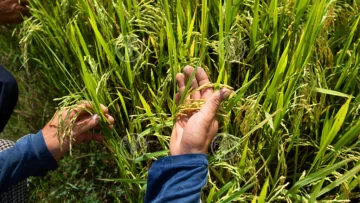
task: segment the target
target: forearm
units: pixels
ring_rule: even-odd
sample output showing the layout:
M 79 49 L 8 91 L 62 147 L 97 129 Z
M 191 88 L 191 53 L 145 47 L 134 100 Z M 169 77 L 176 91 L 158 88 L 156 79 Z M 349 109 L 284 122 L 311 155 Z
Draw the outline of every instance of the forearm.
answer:
M 48 170 L 54 170 L 59 166 L 48 150 L 46 145 L 41 130 L 39 133 L 26 136 L 20 139 L 13 147 L 1 152 L 0 155 L 0 191 L 4 190 L 10 186 L 19 182 L 25 179 L 30 176 L 41 176 L 45 175 Z
M 157 203 L 164 202 L 198 202 L 200 201 L 201 188 L 207 183 L 208 163 L 207 158 L 205 154 L 186 154 L 188 155 L 171 156 L 160 159 L 153 164 L 149 171 L 149 174 L 145 202 Z

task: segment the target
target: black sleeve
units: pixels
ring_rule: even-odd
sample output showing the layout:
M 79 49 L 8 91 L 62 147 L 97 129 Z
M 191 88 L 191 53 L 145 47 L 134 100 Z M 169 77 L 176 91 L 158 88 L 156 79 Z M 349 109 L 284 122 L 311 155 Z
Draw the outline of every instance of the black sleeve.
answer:
M 18 87 L 17 83 L 15 79 L 5 68 L 0 65 L 0 132 L 2 132 L 8 121 L 16 105 L 18 98 Z

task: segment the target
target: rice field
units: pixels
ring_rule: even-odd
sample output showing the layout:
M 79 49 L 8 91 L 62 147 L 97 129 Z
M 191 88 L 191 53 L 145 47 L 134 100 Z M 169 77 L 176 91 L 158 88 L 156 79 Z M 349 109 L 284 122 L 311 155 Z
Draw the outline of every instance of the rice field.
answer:
M 22 50 L 27 71 L 40 70 L 44 76 L 44 80 L 58 92 L 59 109 L 71 106 L 84 99 L 92 101 L 96 112 L 100 114 L 99 103 L 106 104 L 116 121 L 113 131 L 105 127 L 106 140 L 104 144 L 117 164 L 119 173 L 113 174 L 113 178 L 102 180 L 117 182 L 125 193 L 117 198 L 119 202 L 143 202 L 146 186 L 147 172 L 153 162 L 159 158 L 168 155 L 169 141 L 174 119 L 183 110 L 175 105 L 176 82 L 175 77 L 186 65 L 204 68 L 212 80 L 211 85 L 216 89 L 226 86 L 235 90 L 219 111 L 220 131 L 209 149 L 209 179 L 202 192 L 202 202 L 356 202 L 360 201 L 360 73 L 360 2 L 356 0 L 154 0 L 57 0 L 32 0 L 31 5 L 32 17 L 26 20 L 20 29 Z

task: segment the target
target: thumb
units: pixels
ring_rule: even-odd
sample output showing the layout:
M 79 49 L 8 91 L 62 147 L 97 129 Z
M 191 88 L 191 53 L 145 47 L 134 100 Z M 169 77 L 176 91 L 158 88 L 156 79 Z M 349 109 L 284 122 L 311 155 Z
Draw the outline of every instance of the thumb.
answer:
M 84 133 L 94 128 L 99 124 L 100 118 L 98 114 L 95 114 L 91 116 L 78 122 L 76 122 L 73 128 L 73 134 L 75 135 L 79 135 Z
M 228 97 L 231 93 L 232 92 L 228 89 L 220 89 L 220 90 L 216 92 L 211 95 L 210 99 L 207 100 L 201 110 L 204 115 L 208 118 L 212 118 L 211 119 L 215 117 L 218 109 L 219 108 L 222 101 Z

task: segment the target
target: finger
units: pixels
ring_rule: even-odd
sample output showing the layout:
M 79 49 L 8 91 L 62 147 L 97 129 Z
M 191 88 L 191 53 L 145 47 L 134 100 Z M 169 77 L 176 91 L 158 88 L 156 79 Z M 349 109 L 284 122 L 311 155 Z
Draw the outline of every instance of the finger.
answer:
M 100 142 L 104 140 L 104 136 L 100 134 L 93 134 L 92 136 L 92 140 Z
M 26 16 L 30 16 L 30 12 L 28 8 L 25 6 L 20 5 L 16 5 L 15 9 L 13 10 L 20 13 L 22 14 L 20 15 Z
M 18 24 L 22 22 L 23 22 L 23 18 L 20 13 L 10 13 L 12 14 L 7 14 L 5 18 L 1 18 L 0 21 L 0 25 L 3 24 Z
M 185 82 L 187 83 L 191 75 L 194 70 L 195 69 L 191 66 L 188 65 L 184 67 L 185 78 Z
M 70 108 L 64 111 L 63 116 L 63 118 L 70 119 L 74 119 L 72 118 L 76 117 L 76 121 L 79 121 L 87 118 L 92 115 L 92 113 L 93 111 L 84 107 L 82 107 L 79 105 L 74 108 Z
M 81 135 L 82 139 L 77 141 L 82 142 L 87 140 L 90 141 L 94 140 L 92 141 L 96 141 L 100 142 L 104 140 L 104 136 L 100 134 L 97 133 L 87 132 L 85 133 L 84 133 Z
M 68 109 L 61 109 L 61 111 L 60 109 L 56 115 L 57 119 L 59 119 L 59 121 L 66 122 L 64 123 L 69 124 L 74 115 L 74 113 Z
M 93 128 L 91 129 L 96 131 L 93 132 L 99 132 L 103 130 L 103 127 L 99 124 Z M 108 125 L 109 130 L 110 129 L 113 129 L 113 125 Z
M 63 111 L 62 112 L 62 119 L 68 123 L 76 116 L 76 121 L 80 121 L 89 118 L 92 114 L 89 112 L 87 111 L 92 111 L 92 108 L 89 103 L 84 103 L 80 105 L 79 105 L 73 109 L 67 109 Z M 114 118 L 108 114 L 105 114 L 105 116 L 110 125 L 114 123 Z M 104 113 L 108 111 L 106 107 L 105 106 L 101 104 L 101 107 Z
M 84 133 L 90 130 L 95 128 L 99 123 L 100 119 L 99 115 L 95 114 L 85 119 L 79 121 L 74 124 L 73 129 L 73 134 L 75 135 L 79 135 Z
M 197 90 L 199 87 L 197 80 L 194 78 L 191 83 L 191 86 L 193 90 L 195 90 L 191 95 L 191 99 L 201 99 L 201 96 L 200 91 Z
M 177 120 L 176 124 L 180 125 L 179 126 L 179 127 L 184 128 L 185 128 L 187 123 L 189 119 L 189 117 L 187 116 L 182 116 Z
M 80 100 L 79 108 L 91 110 L 93 110 L 93 106 L 89 101 L 83 100 L 81 102 Z M 100 105 L 101 109 L 104 114 L 107 114 L 108 113 L 108 109 L 105 105 L 101 104 Z
M 109 129 L 113 129 L 113 125 L 115 122 L 114 118 L 110 115 L 108 114 L 105 115 L 108 125 Z M 92 129 L 96 130 L 100 130 L 98 131 L 102 130 L 102 125 L 101 127 L 100 123 Z
M 208 76 L 203 68 L 199 67 L 198 66 L 195 76 L 198 82 L 199 86 L 201 86 L 205 84 L 210 83 Z M 210 98 L 213 93 L 213 88 L 209 88 L 211 87 L 203 89 L 200 91 L 201 95 L 201 99 L 205 99 L 206 100 Z
M 27 0 L 22 0 L 20 3 L 20 5 L 25 6 L 23 7 L 29 6 L 29 1 Z
M 180 93 L 177 93 L 176 96 L 176 105 L 178 106 L 180 102 L 181 97 Z
M 194 68 L 190 66 L 186 66 L 184 69 L 185 74 L 185 78 L 186 82 L 189 80 L 194 70 Z M 197 90 L 199 86 L 198 82 L 195 76 L 191 82 L 191 86 L 193 90 Z M 191 96 L 191 99 L 201 99 L 201 95 L 199 91 L 195 91 Z
M 90 102 L 84 100 L 79 102 L 81 103 L 80 104 L 74 108 L 73 112 L 71 114 L 71 118 L 76 115 L 77 115 L 77 120 L 81 120 L 85 118 L 86 118 L 91 115 L 91 112 L 94 112 L 93 107 Z M 108 112 L 108 108 L 102 104 L 100 104 L 101 109 L 104 114 L 107 114 Z
M 220 89 L 220 90 L 212 94 L 210 98 L 206 101 L 204 105 L 200 111 L 204 114 L 205 118 L 209 119 L 209 121 L 210 121 L 215 118 L 217 111 L 220 106 L 221 102 L 231 94 L 231 91 L 227 89 Z
M 108 124 L 113 125 L 115 123 L 115 119 L 110 115 L 109 114 L 105 114 L 106 119 L 108 123 Z
M 176 76 L 176 80 L 179 88 L 179 92 L 180 96 L 183 94 L 185 87 L 185 79 L 184 74 L 180 73 L 179 72 Z
M 79 120 L 84 119 L 82 118 L 87 117 L 89 116 L 92 111 L 93 113 L 93 108 L 91 104 L 90 103 L 90 102 L 84 100 L 80 101 L 80 104 L 79 104 L 73 109 L 72 116 L 75 115 L 77 115 Z

